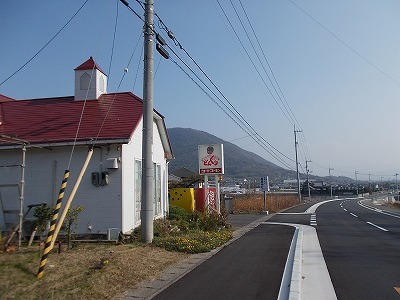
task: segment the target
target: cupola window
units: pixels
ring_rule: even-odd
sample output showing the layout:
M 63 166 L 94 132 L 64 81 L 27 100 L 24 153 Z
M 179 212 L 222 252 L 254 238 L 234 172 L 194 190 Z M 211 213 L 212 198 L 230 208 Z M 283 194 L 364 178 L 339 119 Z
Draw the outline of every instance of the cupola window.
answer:
M 90 81 L 91 78 L 90 75 L 85 72 L 80 78 L 80 90 L 87 90 L 89 89 Z

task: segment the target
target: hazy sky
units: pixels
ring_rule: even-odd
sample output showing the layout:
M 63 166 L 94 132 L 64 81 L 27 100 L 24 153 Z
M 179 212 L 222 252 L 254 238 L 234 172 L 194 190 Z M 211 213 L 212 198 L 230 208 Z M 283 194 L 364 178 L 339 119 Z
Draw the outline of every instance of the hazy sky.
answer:
M 185 52 L 175 47 L 162 28 L 155 26 L 178 56 L 190 65 L 196 73 L 221 100 L 207 90 L 208 95 L 202 90 L 171 60 L 165 60 L 155 51 L 154 107 L 165 117 L 167 127 L 185 127 L 203 130 L 255 153 L 281 166 L 295 169 L 294 126 L 303 133 L 298 133 L 300 170 L 305 170 L 305 160 L 310 160 L 309 169 L 316 175 L 327 175 L 329 166 L 333 168 L 332 175 L 354 177 L 355 170 L 359 171 L 358 178 L 378 181 L 395 179 L 394 174 L 400 171 L 400 140 L 398 136 L 400 119 L 400 2 L 396 0 L 379 1 L 359 0 L 312 1 L 308 0 L 201 0 L 155 0 L 155 11 L 189 54 L 201 67 L 221 92 L 222 97 L 193 64 Z M 119 3 L 114 0 L 90 0 L 53 41 L 19 72 L 0 86 L 0 94 L 17 99 L 26 99 L 73 95 L 74 83 L 74 68 L 92 56 L 104 71 L 110 74 L 108 92 L 131 91 L 142 97 L 143 60 L 142 56 L 142 21 L 123 5 Z M 0 83 L 34 56 L 67 22 L 85 1 L 22 1 L 2 0 L 0 4 Z M 257 140 L 263 139 L 279 151 L 275 153 L 277 160 L 236 124 L 226 113 L 230 110 L 236 110 L 258 135 Z M 144 11 L 136 1 L 128 0 L 130 6 L 142 16 Z M 131 56 L 129 71 L 118 88 Z M 184 67 L 182 63 L 170 50 L 171 58 Z M 230 101 L 222 111 L 224 97 Z M 234 7 L 241 18 L 245 32 L 235 12 Z M 263 69 L 267 71 L 274 85 L 269 80 Z M 112 48 L 115 27 L 115 44 Z M 258 58 L 253 50 L 252 43 L 258 54 Z M 252 28 L 248 22 L 245 13 L 250 20 Z M 252 41 L 246 37 L 246 30 Z

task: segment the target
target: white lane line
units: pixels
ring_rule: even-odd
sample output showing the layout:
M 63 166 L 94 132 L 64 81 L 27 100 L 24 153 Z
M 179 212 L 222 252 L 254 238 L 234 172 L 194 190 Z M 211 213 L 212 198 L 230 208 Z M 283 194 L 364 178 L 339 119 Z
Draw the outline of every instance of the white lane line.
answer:
M 350 213 L 351 215 L 357 218 L 359 217 L 353 213 Z
M 378 212 L 382 214 L 386 214 L 385 215 L 397 218 L 400 218 L 400 215 L 396 214 L 397 213 L 392 213 L 382 210 L 374 208 L 368 206 L 363 203 L 360 202 L 362 201 L 358 201 L 358 204 L 363 207 L 372 211 Z
M 377 228 L 386 232 L 388 231 L 388 230 L 384 228 L 370 222 L 367 222 L 368 224 L 373 226 Z
M 347 209 L 345 208 L 342 209 L 347 212 Z

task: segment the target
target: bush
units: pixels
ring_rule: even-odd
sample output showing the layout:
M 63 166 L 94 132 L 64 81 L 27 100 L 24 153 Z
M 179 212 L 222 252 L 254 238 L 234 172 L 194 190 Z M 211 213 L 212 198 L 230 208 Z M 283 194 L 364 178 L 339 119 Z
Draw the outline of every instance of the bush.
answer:
M 164 238 L 154 238 L 153 242 L 156 246 L 164 248 L 169 251 L 175 251 L 187 253 L 201 253 L 208 252 L 222 245 L 228 241 L 232 238 L 232 234 L 230 231 L 210 232 L 199 231 L 197 232 L 191 233 L 179 236 L 171 236 Z
M 187 213 L 183 208 L 176 206 L 170 206 L 169 209 L 168 219 L 171 220 L 178 220 L 187 219 L 188 215 L 188 211 Z
M 171 205 L 167 219 L 158 219 L 154 221 L 153 226 L 154 233 L 153 244 L 171 251 L 175 251 L 189 253 L 198 253 L 207 252 L 229 241 L 232 237 L 232 233 L 224 229 L 230 228 L 230 224 L 226 223 L 226 215 L 216 213 L 218 212 L 204 213 L 196 211 L 189 213 L 182 208 Z M 132 241 L 139 241 L 141 238 L 141 226 L 135 228 L 132 234 Z

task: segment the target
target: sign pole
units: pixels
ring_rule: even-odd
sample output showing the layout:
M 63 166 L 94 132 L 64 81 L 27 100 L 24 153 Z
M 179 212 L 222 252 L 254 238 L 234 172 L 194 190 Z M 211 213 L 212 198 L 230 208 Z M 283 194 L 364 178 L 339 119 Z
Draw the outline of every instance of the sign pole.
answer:
M 219 214 L 220 212 L 221 214 L 220 205 L 221 200 L 220 197 L 220 187 L 218 177 L 218 175 L 215 175 L 216 189 L 216 208 Z
M 205 198 L 206 212 L 209 213 L 209 196 L 208 179 L 208 175 L 204 175 L 205 185 L 204 187 L 205 191 Z
M 266 197 L 266 193 L 265 189 L 263 193 L 264 195 L 264 212 L 267 212 L 268 215 L 266 204 L 266 199 L 267 201 Z

